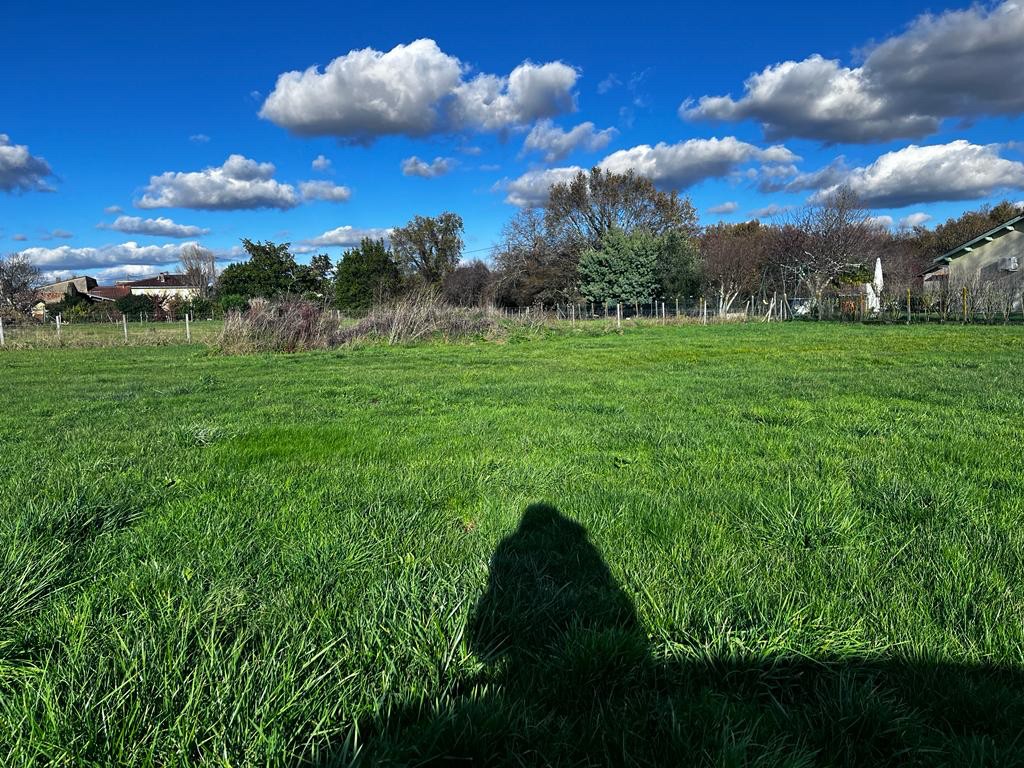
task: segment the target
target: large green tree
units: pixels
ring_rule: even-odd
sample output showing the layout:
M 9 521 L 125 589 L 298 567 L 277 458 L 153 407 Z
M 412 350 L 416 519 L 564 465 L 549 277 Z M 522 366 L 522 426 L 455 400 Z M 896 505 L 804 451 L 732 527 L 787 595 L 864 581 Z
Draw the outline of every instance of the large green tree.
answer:
M 656 274 L 660 296 L 679 298 L 695 294 L 699 288 L 701 276 L 700 253 L 697 242 L 689 233 L 681 230 L 670 230 L 658 238 L 658 250 L 656 268 Z
M 386 247 L 383 240 L 364 238 L 358 247 L 346 252 L 337 266 L 335 273 L 335 303 L 341 309 L 365 309 L 370 307 L 377 301 L 385 300 L 395 295 L 401 287 L 401 273 L 390 252 Z
M 657 289 L 646 295 L 683 295 L 694 289 L 696 256 L 694 238 L 698 230 L 696 211 L 688 198 L 657 189 L 651 181 L 632 172 L 620 173 L 595 168 L 588 172 L 581 171 L 568 181 L 552 185 L 544 209 L 527 209 L 518 213 L 504 228 L 502 242 L 493 254 L 498 276 L 498 301 L 518 304 L 547 303 L 575 300 L 580 295 L 578 266 L 583 253 L 602 249 L 605 239 L 615 230 L 629 236 L 644 233 L 658 240 Z
M 295 291 L 296 273 L 297 265 L 289 249 L 290 243 L 256 242 L 243 238 L 242 243 L 250 258 L 246 261 L 230 265 L 223 271 L 218 282 L 218 293 L 222 296 L 231 296 L 272 298 Z
M 332 271 L 334 267 L 330 258 L 327 254 L 317 254 L 312 257 L 309 264 L 297 264 L 294 273 L 295 277 L 294 290 L 298 293 L 308 296 L 313 296 L 320 298 L 329 297 L 332 287 Z
M 446 212 L 434 217 L 417 216 L 404 226 L 394 229 L 390 237 L 391 245 L 397 262 L 408 277 L 416 277 L 426 284 L 431 285 L 439 284 L 445 276 L 457 267 L 462 256 L 464 226 L 462 218 L 456 213 Z
M 580 293 L 591 302 L 623 302 L 638 303 L 650 301 L 658 292 L 657 267 L 660 242 L 658 238 L 644 231 L 628 234 L 615 227 L 606 232 L 598 248 L 589 248 L 581 254 L 578 266 Z

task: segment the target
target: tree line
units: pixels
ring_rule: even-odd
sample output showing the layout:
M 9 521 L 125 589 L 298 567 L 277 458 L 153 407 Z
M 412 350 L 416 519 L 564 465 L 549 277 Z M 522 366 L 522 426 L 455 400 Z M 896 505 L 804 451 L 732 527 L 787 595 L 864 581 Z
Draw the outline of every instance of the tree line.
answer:
M 367 238 L 345 252 L 335 265 L 327 254 L 316 254 L 306 263 L 297 262 L 288 243 L 242 239 L 248 259 L 228 266 L 218 276 L 212 252 L 194 245 L 183 252 L 181 270 L 195 290 L 195 298 L 170 311 L 210 312 L 244 308 L 252 298 L 306 297 L 340 309 L 358 311 L 425 287 L 436 291 L 455 305 L 546 306 L 585 302 L 593 305 L 634 304 L 701 297 L 723 314 L 749 299 L 774 295 L 801 296 L 818 305 L 871 279 L 876 257 L 883 260 L 886 285 L 892 292 L 921 287 L 921 276 L 936 257 L 1020 213 L 1021 208 L 1008 202 L 967 212 L 929 229 L 922 226 L 896 231 L 882 225 L 848 188 L 841 188 L 818 203 L 807 205 L 771 222 L 718 223 L 702 227 L 690 198 L 658 189 L 647 179 L 632 172 L 618 174 L 595 168 L 552 186 L 544 206 L 518 211 L 504 227 L 488 264 L 480 260 L 464 262 L 464 222 L 456 212 L 417 217 L 390 232 L 387 240 Z M 38 270 L 16 253 L 0 261 L 0 311 L 24 310 L 31 301 Z M 132 295 L 119 300 L 117 310 L 126 313 L 168 311 L 167 303 Z
M 595 168 L 552 186 L 544 206 L 519 210 L 504 227 L 488 262 L 463 260 L 463 221 L 456 213 L 417 218 L 392 231 L 388 241 L 367 239 L 345 253 L 335 266 L 326 255 L 315 256 L 308 265 L 297 265 L 284 244 L 243 242 L 250 261 L 227 267 L 217 286 L 223 302 L 240 304 L 252 296 L 271 297 L 288 293 L 319 297 L 341 309 L 361 310 L 415 288 L 432 287 L 451 303 L 461 305 L 488 303 L 512 307 L 589 303 L 593 305 L 635 304 L 702 297 L 722 314 L 753 297 L 782 296 L 801 297 L 819 305 L 831 297 L 854 292 L 872 277 L 876 258 L 882 258 L 888 291 L 920 290 L 922 275 L 937 256 L 1017 215 L 1022 209 L 1008 202 L 971 211 L 929 229 L 922 226 L 894 231 L 879 222 L 848 187 L 771 222 L 718 223 L 702 227 L 690 198 L 658 189 L 648 180 L 632 172 L 617 174 Z

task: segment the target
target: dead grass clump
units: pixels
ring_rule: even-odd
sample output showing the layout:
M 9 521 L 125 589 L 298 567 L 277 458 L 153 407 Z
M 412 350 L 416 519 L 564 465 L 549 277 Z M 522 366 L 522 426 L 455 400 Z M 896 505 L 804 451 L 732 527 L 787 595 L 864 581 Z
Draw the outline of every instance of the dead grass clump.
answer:
M 253 299 L 245 312 L 232 312 L 227 315 L 218 342 L 222 351 L 235 354 L 270 351 L 292 352 L 301 350 L 328 349 L 340 345 L 339 324 L 333 313 L 310 301 L 299 299 L 291 299 L 275 303 L 264 299 Z
M 340 331 L 341 343 L 351 343 L 361 340 L 379 340 L 391 344 L 410 343 L 427 339 L 436 338 L 448 341 L 469 337 L 495 338 L 501 334 L 505 325 L 497 312 L 490 308 L 452 306 L 431 292 L 425 291 L 411 294 L 393 303 L 374 307 L 368 315 L 355 324 Z

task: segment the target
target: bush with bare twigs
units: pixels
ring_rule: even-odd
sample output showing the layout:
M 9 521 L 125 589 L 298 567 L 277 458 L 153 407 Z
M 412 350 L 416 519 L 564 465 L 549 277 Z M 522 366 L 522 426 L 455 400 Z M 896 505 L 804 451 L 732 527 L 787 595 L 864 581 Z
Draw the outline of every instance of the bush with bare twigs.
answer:
M 339 335 L 339 322 L 334 314 L 323 309 L 320 305 L 301 299 L 296 299 L 273 303 L 265 299 L 252 299 L 246 312 L 232 312 L 227 315 L 219 339 L 219 345 L 222 351 L 233 353 L 245 353 L 271 351 L 281 351 L 290 352 L 315 349 L 329 349 L 341 343 Z
M 371 310 L 367 316 L 354 325 L 342 330 L 340 335 L 343 342 L 349 343 L 360 340 L 379 340 L 391 344 L 407 343 L 432 338 L 440 338 L 446 341 L 468 337 L 494 338 L 502 333 L 506 325 L 499 314 L 491 308 L 453 306 L 429 290 L 410 294 L 393 303 L 378 306 Z

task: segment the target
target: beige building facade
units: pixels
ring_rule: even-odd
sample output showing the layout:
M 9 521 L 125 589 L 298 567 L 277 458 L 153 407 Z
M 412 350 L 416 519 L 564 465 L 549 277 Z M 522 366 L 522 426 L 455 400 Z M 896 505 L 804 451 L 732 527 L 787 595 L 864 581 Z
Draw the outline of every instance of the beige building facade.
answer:
M 926 290 L 951 289 L 965 288 L 1004 291 L 1015 294 L 1024 289 L 1024 214 L 1014 218 L 938 257 L 924 276 L 924 286 Z

